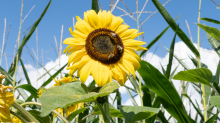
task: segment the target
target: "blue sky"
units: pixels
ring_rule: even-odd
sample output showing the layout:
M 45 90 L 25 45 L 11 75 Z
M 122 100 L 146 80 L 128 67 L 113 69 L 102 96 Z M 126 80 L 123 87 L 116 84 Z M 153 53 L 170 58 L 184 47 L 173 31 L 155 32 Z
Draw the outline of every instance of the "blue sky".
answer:
M 57 59 L 57 56 L 54 50 L 50 50 L 55 46 L 54 36 L 56 36 L 59 44 L 61 32 L 61 26 L 64 25 L 63 32 L 63 40 L 68 37 L 72 37 L 69 32 L 69 27 L 73 27 L 73 17 L 78 16 L 83 17 L 84 12 L 91 9 L 91 0 L 80 0 L 82 1 L 67 0 L 63 1 L 59 0 L 53 0 L 50 7 L 44 17 L 40 23 L 38 27 L 38 49 L 39 53 L 38 57 L 40 57 L 43 49 L 43 53 L 50 51 L 44 55 L 44 63 L 51 61 L 47 57 L 53 60 Z M 20 16 L 21 0 L 17 0 L 15 1 L 0 1 L 0 13 L 0 45 L 2 45 L 3 34 L 4 28 L 4 18 L 8 19 L 7 20 L 6 35 L 7 38 L 7 32 L 11 22 L 11 28 L 8 40 L 5 51 L 9 65 L 12 61 L 12 56 L 14 52 L 15 43 L 18 35 Z M 191 30 L 193 41 L 196 42 L 197 40 L 197 24 L 196 26 L 198 16 L 199 0 L 171 0 L 165 7 L 170 14 L 174 19 L 181 14 L 183 15 L 176 21 L 180 26 L 180 27 L 187 35 L 189 38 L 189 35 L 185 20 L 187 20 Z M 28 33 L 28 31 L 24 34 L 23 33 L 26 29 L 32 25 L 39 17 L 49 1 L 50 0 L 38 0 L 36 1 L 24 0 L 23 18 L 35 4 L 34 8 L 25 20 L 22 26 L 21 33 L 22 31 L 21 40 L 23 36 Z M 168 26 L 168 25 L 159 12 L 158 12 L 143 24 L 144 37 L 144 41 L 148 44 L 150 42 Z M 203 0 L 201 10 L 201 17 L 206 17 L 215 19 L 220 21 L 220 16 L 217 16 L 217 14 L 220 10 L 220 9 L 216 9 L 216 5 L 209 0 Z M 161 45 L 169 48 L 174 35 L 175 34 L 170 28 L 160 40 Z M 36 31 L 30 39 L 27 44 L 28 47 L 33 55 L 32 47 L 36 52 Z M 136 12 L 136 0 L 124 0 L 131 12 Z M 126 24 L 130 25 L 131 28 L 137 28 L 137 23 L 132 19 L 128 16 L 122 16 Z M 149 50 L 153 53 L 155 50 L 157 46 L 158 48 L 155 53 L 159 56 L 163 56 L 163 52 L 161 47 L 159 41 Z M 202 43 L 202 47 L 207 48 L 211 48 L 211 47 L 207 40 L 206 34 L 201 29 L 201 38 L 203 32 L 204 34 Z M 151 0 L 149 0 L 144 10 L 153 12 L 157 10 L 156 9 Z M 109 10 L 109 1 L 105 0 L 100 0 L 102 8 L 105 10 Z M 21 57 L 33 63 L 32 59 L 24 50 Z M 142 13 L 140 19 L 142 22 L 151 15 L 148 13 Z M 122 11 L 115 8 L 113 14 L 117 16 L 124 14 Z M 140 12 L 146 0 L 139 0 L 139 10 Z M 121 1 L 119 0 L 117 6 L 124 9 L 128 12 Z M 218 26 L 207 22 L 201 21 L 201 23 L 210 26 L 214 26 L 218 28 Z M 5 58 L 3 57 L 2 67 L 5 68 Z M 163 5 L 167 0 L 160 0 Z M 64 50 L 67 45 L 62 45 Z M 175 41 L 181 41 L 178 37 Z M 27 51 L 27 47 L 23 48 Z M 39 62 L 43 59 L 39 58 Z M 29 64 L 25 60 L 24 63 Z M 163 49 L 165 53 L 167 52 Z

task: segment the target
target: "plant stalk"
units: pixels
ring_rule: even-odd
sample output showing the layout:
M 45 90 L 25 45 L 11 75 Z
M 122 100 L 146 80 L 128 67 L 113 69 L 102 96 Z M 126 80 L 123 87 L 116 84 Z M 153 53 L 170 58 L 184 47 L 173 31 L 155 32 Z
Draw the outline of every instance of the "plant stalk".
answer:
M 109 120 L 107 116 L 106 115 L 106 114 L 103 109 L 101 105 L 96 101 L 96 103 L 100 110 L 104 119 L 104 122 L 106 123 L 110 123 L 110 118 Z
M 11 105 L 18 110 L 18 112 L 19 110 L 21 114 L 25 116 L 28 121 L 31 122 L 39 123 L 38 120 L 37 120 L 28 112 L 20 105 L 16 102 L 15 102 Z
M 202 93 L 203 93 L 202 97 L 203 101 L 204 115 L 204 119 L 206 123 L 207 120 L 207 108 L 205 100 L 206 100 L 205 97 L 205 89 L 204 84 L 201 84 L 202 88 Z M 200 50 L 200 28 L 198 25 L 197 43 L 198 45 L 198 53 Z M 201 0 L 199 0 L 199 7 L 198 20 L 198 24 L 200 24 L 200 19 L 201 5 Z M 200 55 L 198 58 L 199 68 L 201 68 L 201 62 Z
M 107 100 L 104 104 L 104 111 L 106 115 L 106 116 L 110 121 L 110 111 L 109 106 L 108 95 L 106 96 L 107 98 Z
M 65 117 L 64 117 L 59 113 L 55 110 L 53 110 L 53 114 L 54 113 L 62 119 L 65 123 L 69 123 Z M 23 103 L 19 106 L 30 105 L 36 105 L 41 106 L 41 103 L 33 102 L 27 102 Z
M 23 117 L 12 111 L 10 111 L 10 113 L 18 118 L 23 122 L 21 123 L 30 123 L 28 121 L 23 118 Z
M 21 10 L 20 21 L 20 25 L 19 29 L 18 40 L 17 38 L 18 43 L 17 44 L 19 48 L 20 41 L 21 29 L 22 25 L 22 21 L 23 7 L 23 1 L 25 0 L 22 0 L 21 6 Z M 18 53 L 17 53 L 15 58 L 16 60 L 15 70 L 15 74 L 13 84 L 14 89 L 15 87 L 16 75 L 17 71 L 18 59 Z M 14 93 L 15 88 L 13 91 L 13 95 Z

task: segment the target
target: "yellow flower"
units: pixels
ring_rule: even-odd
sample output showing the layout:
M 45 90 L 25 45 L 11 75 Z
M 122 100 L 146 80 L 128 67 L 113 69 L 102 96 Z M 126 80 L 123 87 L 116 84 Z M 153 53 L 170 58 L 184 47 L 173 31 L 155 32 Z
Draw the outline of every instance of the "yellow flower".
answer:
M 5 77 L 3 74 L 2 75 L 0 71 L 0 83 L 1 85 L 2 81 Z
M 15 100 L 14 95 L 13 93 L 6 91 L 9 89 L 14 89 L 11 87 L 2 85 L 1 83 L 0 85 L 0 122 L 12 122 L 10 115 L 10 105 L 12 105 L 13 104 Z
M 68 116 L 73 112 L 77 110 L 78 108 L 84 107 L 84 103 L 79 103 L 75 104 L 71 106 L 70 105 L 67 109 L 66 116 Z M 79 106 L 80 106 L 81 107 L 79 107 Z
M 58 80 L 54 79 L 55 83 L 56 82 L 53 86 L 60 86 L 60 81 L 65 84 L 73 81 L 75 81 L 79 80 L 75 78 L 75 75 L 74 77 L 70 76 L 66 77 L 64 77 Z
M 113 79 L 118 81 L 121 86 L 126 82 L 128 75 L 133 74 L 135 77 L 135 72 L 140 66 L 139 62 L 140 60 L 139 56 L 136 54 L 135 50 L 147 50 L 146 48 L 139 46 L 145 44 L 145 42 L 134 40 L 135 38 L 144 33 L 138 33 L 138 29 L 128 29 L 129 27 L 128 25 L 122 24 L 124 20 L 120 17 L 116 17 L 109 11 L 99 11 L 98 14 L 93 10 L 91 10 L 84 13 L 84 20 L 77 16 L 76 17 L 77 21 L 75 25 L 76 30 L 72 31 L 72 28 L 69 29 L 71 34 L 74 37 L 67 38 L 64 40 L 64 44 L 68 44 L 67 48 L 64 51 L 64 53 L 69 54 L 68 61 L 68 65 L 67 69 L 73 71 L 74 74 L 78 69 L 78 75 L 83 83 L 86 81 L 89 75 L 92 75 L 95 81 L 98 86 L 103 86 L 109 82 Z
M 12 123 L 22 123 L 22 122 L 19 118 L 18 119 L 15 115 L 12 120 Z

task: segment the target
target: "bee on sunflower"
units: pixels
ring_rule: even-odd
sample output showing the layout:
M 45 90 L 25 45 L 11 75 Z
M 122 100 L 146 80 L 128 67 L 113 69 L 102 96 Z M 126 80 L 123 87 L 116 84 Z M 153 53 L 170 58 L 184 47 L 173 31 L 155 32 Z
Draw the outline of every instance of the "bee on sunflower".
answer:
M 120 17 L 114 16 L 110 11 L 100 10 L 97 14 L 94 10 L 90 10 L 84 13 L 84 20 L 77 16 L 76 17 L 77 21 L 75 25 L 75 29 L 73 32 L 71 27 L 69 28 L 70 32 L 73 37 L 66 38 L 63 43 L 68 45 L 64 51 L 68 55 L 69 53 L 68 61 L 68 65 L 67 69 L 72 71 L 73 74 L 77 71 L 81 81 L 84 83 L 91 74 L 99 87 L 102 87 L 113 79 L 119 82 L 122 87 L 125 83 L 129 75 L 131 74 L 135 77 L 135 71 L 140 68 L 140 63 L 139 65 L 140 58 L 135 51 L 148 50 L 140 45 L 146 44 L 143 41 L 133 40 L 144 32 L 138 33 L 138 29 L 130 29 L 128 25 L 123 24 L 124 20 Z

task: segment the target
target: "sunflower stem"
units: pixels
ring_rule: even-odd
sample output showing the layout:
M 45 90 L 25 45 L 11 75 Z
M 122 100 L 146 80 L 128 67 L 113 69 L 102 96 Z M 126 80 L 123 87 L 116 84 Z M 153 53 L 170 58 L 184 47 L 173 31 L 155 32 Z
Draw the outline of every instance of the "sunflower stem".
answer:
M 19 111 L 20 111 L 21 114 L 30 122 L 40 123 L 37 121 L 39 120 L 37 120 L 28 112 L 20 105 L 16 102 L 15 102 L 11 105 L 15 108 Z
M 106 115 L 106 116 L 110 121 L 110 111 L 109 107 L 108 94 L 107 96 L 107 100 L 104 104 L 104 111 Z
M 204 84 L 200 85 L 202 86 L 202 94 L 203 92 L 202 97 L 203 101 L 204 115 L 204 119 L 206 123 L 207 119 L 207 109 L 205 95 L 205 89 Z M 198 46 L 198 53 L 200 50 L 200 27 L 198 26 L 197 42 Z M 199 5 L 198 20 L 198 25 L 200 23 L 200 18 L 201 4 L 201 0 L 199 0 Z M 201 61 L 200 57 L 201 56 L 197 57 L 199 65 L 199 68 L 201 68 Z
M 110 121 L 106 115 L 106 114 L 101 105 L 96 101 L 96 103 L 99 108 L 101 112 L 105 123 L 110 123 Z
M 23 118 L 23 117 L 16 113 L 12 111 L 10 111 L 11 114 L 15 116 L 19 119 L 24 123 L 30 123 L 28 121 Z
M 36 105 L 41 106 L 41 103 L 35 102 L 27 102 L 23 103 L 19 106 L 32 105 Z M 59 113 L 55 110 L 53 110 L 53 113 L 60 117 L 65 123 L 69 123 L 65 117 L 64 117 Z M 54 118 L 55 118 L 53 114 L 53 121 L 54 123 Z

